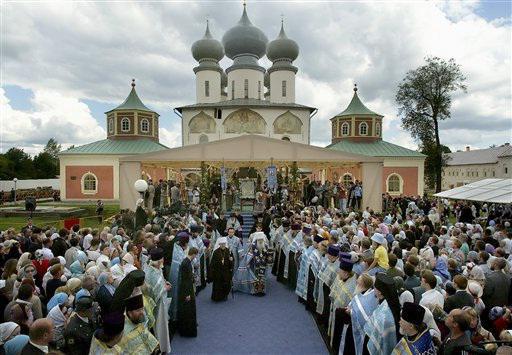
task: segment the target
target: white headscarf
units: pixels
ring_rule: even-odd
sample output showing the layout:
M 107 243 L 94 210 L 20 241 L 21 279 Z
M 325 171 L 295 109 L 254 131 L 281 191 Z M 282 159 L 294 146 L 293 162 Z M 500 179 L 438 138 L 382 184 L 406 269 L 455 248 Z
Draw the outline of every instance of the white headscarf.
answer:
M 226 247 L 228 243 L 227 238 L 228 237 L 221 237 L 219 238 L 218 238 L 215 244 L 214 251 L 220 247 L 220 244 L 226 244 Z
M 13 322 L 6 322 L 0 324 L 0 341 L 3 345 L 8 339 L 19 326 L 17 323 Z

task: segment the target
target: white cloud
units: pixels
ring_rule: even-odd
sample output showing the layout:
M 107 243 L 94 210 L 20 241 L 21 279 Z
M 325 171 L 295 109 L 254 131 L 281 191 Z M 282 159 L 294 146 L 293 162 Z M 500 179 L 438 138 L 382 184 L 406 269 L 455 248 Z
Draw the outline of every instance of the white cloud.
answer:
M 170 148 L 181 146 L 182 141 L 181 140 L 181 131 L 174 129 L 170 130 L 161 127 L 159 130 L 159 142 Z
M 12 145 L 23 148 L 29 153 L 35 153 L 41 150 L 48 140 L 52 137 L 65 146 L 82 144 L 97 140 L 104 139 L 106 134 L 92 115 L 87 105 L 81 102 L 77 98 L 66 96 L 55 91 L 35 90 L 32 100 L 33 109 L 29 111 L 16 110 L 12 108 L 4 90 L 0 88 L 0 114 L 1 118 L 2 144 L 4 150 Z
M 358 83 L 360 95 L 369 108 L 384 115 L 384 137 L 389 141 L 412 147 L 416 145 L 401 128 L 394 99 L 397 86 L 407 71 L 421 65 L 425 56 L 429 55 L 455 59 L 467 76 L 468 93 L 454 96 L 451 120 L 443 123 L 441 136 L 446 144 L 482 147 L 503 142 L 511 121 L 511 25 L 502 21 L 487 21 L 474 12 L 481 3 L 477 1 L 435 1 L 437 2 L 319 3 L 256 2 L 249 4 L 248 11 L 252 22 L 263 30 L 269 39 L 275 38 L 279 30 L 279 14 L 284 13 L 287 35 L 298 42 L 301 54 L 295 64 L 299 68 L 296 90 L 298 102 L 320 109 L 312 121 L 311 142 L 322 145 L 330 143 L 330 118 L 349 104 L 354 81 Z M 4 83 L 18 85 L 38 92 L 60 92 L 70 97 L 120 103 L 126 97 L 131 77 L 137 78 L 137 89 L 144 102 L 153 107 L 172 107 L 195 102 L 194 61 L 190 53 L 190 45 L 203 35 L 205 17 L 210 17 L 212 34 L 219 40 L 225 31 L 237 22 L 241 12 L 240 3 L 125 3 L 49 3 L 10 3 L 3 5 L 4 17 L 2 32 Z M 174 122 L 161 133 L 162 143 L 170 145 L 181 144 L 181 130 Z M 459 127 L 469 133 L 457 136 L 455 144 L 452 134 Z M 28 136 L 27 140 L 36 145 L 38 139 Z M 225 58 L 221 63 L 225 68 L 231 61 Z M 489 132 L 485 136 L 481 134 L 482 129 Z M 265 58 L 259 62 L 268 65 Z M 486 126 L 482 122 L 494 123 Z

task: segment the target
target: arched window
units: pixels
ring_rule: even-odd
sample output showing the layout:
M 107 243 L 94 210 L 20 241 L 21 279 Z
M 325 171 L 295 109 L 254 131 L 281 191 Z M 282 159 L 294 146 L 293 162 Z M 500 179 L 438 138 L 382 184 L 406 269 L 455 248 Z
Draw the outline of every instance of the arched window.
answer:
M 109 118 L 108 123 L 108 131 L 111 135 L 112 134 L 114 129 L 113 127 L 114 121 L 113 123 L 113 118 Z
M 343 177 L 342 181 L 345 186 L 349 186 L 351 182 L 352 183 L 353 182 L 353 178 L 351 174 L 347 173 L 343 175 Z
M 149 133 L 149 120 L 147 119 L 142 119 L 140 124 L 140 128 L 142 133 Z
M 82 176 L 82 193 L 85 194 L 93 194 L 97 193 L 98 183 L 97 177 L 93 174 L 93 173 L 89 172 Z
M 286 136 L 284 136 L 280 139 L 286 141 L 290 141 L 290 138 Z
M 393 194 L 398 194 L 402 193 L 403 187 L 403 181 L 400 175 L 396 174 L 392 174 L 388 176 L 387 183 L 387 192 Z
M 359 135 L 364 136 L 366 136 L 368 133 L 368 124 L 365 122 L 361 122 L 359 125 Z
M 376 136 L 380 136 L 381 134 L 381 127 L 380 123 L 376 123 L 375 130 L 375 132 Z
M 207 135 L 203 134 L 199 137 L 199 144 L 208 143 L 209 140 Z
M 345 136 L 349 135 L 349 124 L 348 122 L 344 122 L 341 127 L 341 132 L 343 136 Z
M 121 131 L 124 132 L 129 132 L 130 130 L 130 121 L 129 119 L 125 117 L 126 118 L 122 118 L 121 123 Z

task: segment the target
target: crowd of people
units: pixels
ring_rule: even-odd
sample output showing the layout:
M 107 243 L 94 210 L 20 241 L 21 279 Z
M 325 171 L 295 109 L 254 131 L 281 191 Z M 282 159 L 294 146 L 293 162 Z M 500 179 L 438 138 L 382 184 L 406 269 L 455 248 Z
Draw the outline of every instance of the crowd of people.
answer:
M 169 354 L 174 335 L 197 337 L 196 296 L 211 283 L 211 303 L 227 301 L 231 292 L 242 292 L 261 297 L 266 295 L 268 278 L 273 277 L 290 289 L 290 302 L 299 301 L 313 316 L 331 354 L 434 354 L 491 353 L 510 354 L 512 350 L 511 277 L 512 255 L 512 211 L 509 205 L 475 205 L 417 198 L 383 196 L 385 212 L 377 213 L 360 205 L 361 184 L 353 184 L 346 196 L 350 203 L 318 195 L 326 190 L 312 188 L 311 203 L 293 203 L 288 200 L 260 201 L 249 235 L 242 235 L 243 216 L 235 211 L 224 216 L 217 205 L 201 206 L 196 198 L 180 212 L 169 213 L 164 199 L 155 200 L 154 192 L 138 201 L 132 228 L 127 226 L 124 215 L 114 216 L 110 225 L 98 230 L 75 225 L 69 230 L 34 226 L 31 222 L 18 231 L 11 228 L 1 233 L 0 264 L 2 272 L 0 283 L 0 353 L 11 354 Z M 173 204 L 183 204 L 175 187 Z

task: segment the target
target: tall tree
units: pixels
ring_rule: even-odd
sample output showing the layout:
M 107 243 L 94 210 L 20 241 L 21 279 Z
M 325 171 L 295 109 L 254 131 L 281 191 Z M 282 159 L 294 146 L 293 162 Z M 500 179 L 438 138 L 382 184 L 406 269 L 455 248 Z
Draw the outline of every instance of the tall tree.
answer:
M 459 90 L 466 92 L 465 77 L 460 67 L 452 57 L 449 61 L 436 57 L 426 57 L 425 64 L 414 70 L 409 71 L 399 86 L 395 99 L 399 107 L 398 111 L 402 121 L 402 127 L 411 133 L 413 138 L 419 141 L 422 147 L 427 147 L 427 152 L 432 161 L 432 173 L 435 177 L 435 189 L 438 193 L 441 189 L 441 185 L 443 165 L 443 152 L 439 132 L 439 122 L 449 118 L 453 93 Z
M 425 177 L 426 183 L 429 188 L 435 188 L 436 180 L 435 168 L 436 164 L 436 158 L 435 154 L 436 148 L 434 144 L 426 144 L 420 143 L 420 152 L 427 156 L 424 163 Z M 443 166 L 445 166 L 448 160 L 446 154 L 451 152 L 450 148 L 444 145 L 441 145 L 441 149 L 443 154 L 442 157 L 443 161 L 442 162 Z
M 53 138 L 50 138 L 45 147 L 43 150 L 43 152 L 47 153 L 54 159 L 58 160 L 58 154 L 61 150 L 62 148 L 61 144 L 57 144 L 59 143 Z
M 33 161 L 30 155 L 26 153 L 21 149 L 13 147 L 6 152 L 4 156 L 8 161 L 8 170 L 6 175 L 8 175 L 8 179 L 18 178 L 19 179 L 30 179 L 35 178 L 35 170 L 33 165 Z
M 58 173 L 58 160 L 53 157 L 50 153 L 43 151 L 34 157 L 33 162 L 36 176 L 33 178 L 44 179 L 55 178 Z

